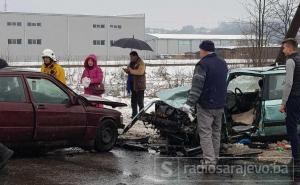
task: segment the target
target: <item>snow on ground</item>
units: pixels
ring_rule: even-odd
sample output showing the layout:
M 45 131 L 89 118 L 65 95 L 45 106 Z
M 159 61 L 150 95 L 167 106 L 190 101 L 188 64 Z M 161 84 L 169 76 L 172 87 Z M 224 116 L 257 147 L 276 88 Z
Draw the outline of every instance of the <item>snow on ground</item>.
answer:
M 159 90 L 163 89 L 176 87 L 185 85 L 191 83 L 191 79 L 193 74 L 194 66 L 199 60 L 179 60 L 169 59 L 167 60 L 145 60 L 146 64 L 167 64 L 169 65 L 155 66 L 147 66 L 146 70 L 147 84 L 147 88 L 145 92 L 146 96 L 154 96 Z M 129 62 L 125 60 L 120 61 L 100 61 L 97 63 L 101 66 L 104 73 L 104 82 L 106 87 L 106 91 L 107 95 L 116 96 L 116 97 L 120 96 L 125 97 L 127 93 L 126 92 L 126 75 L 122 70 Z M 66 73 L 68 86 L 69 86 L 76 91 L 82 91 L 82 87 L 80 87 L 80 83 L 81 75 L 83 71 L 83 61 L 59 61 L 59 64 L 64 65 Z M 38 66 L 41 65 L 41 61 L 33 61 L 31 62 L 10 62 L 9 64 L 13 66 L 18 66 L 24 68 L 31 66 L 37 66 L 31 69 L 39 70 Z M 249 60 L 244 59 L 226 59 L 228 64 L 238 64 L 230 67 L 244 67 Z M 185 66 L 169 66 L 173 64 L 182 64 Z
M 151 128 L 146 128 L 142 122 L 140 121 L 138 121 L 125 135 L 121 135 L 120 138 L 125 139 L 135 139 L 144 138 L 149 136 L 150 138 L 155 137 L 156 137 L 156 132 Z M 131 109 L 130 98 L 128 97 L 122 98 L 118 97 L 120 98 L 109 96 L 105 96 L 103 97 L 113 101 L 115 101 L 125 103 L 129 106 L 125 107 L 117 108 L 115 109 L 119 111 L 122 113 L 124 121 L 125 126 L 126 126 L 131 123 L 132 119 L 131 118 L 131 113 L 132 113 Z M 146 97 L 144 101 L 145 101 L 145 105 L 147 105 L 153 101 L 157 100 L 157 98 L 148 98 Z M 148 112 L 154 111 L 154 106 L 150 108 Z
M 291 150 L 286 150 L 280 151 L 272 149 L 266 149 L 268 150 L 263 150 L 263 153 L 258 155 L 258 160 L 262 162 L 271 162 L 279 164 L 288 164 L 291 160 L 292 153 Z
M 146 64 L 190 64 L 195 64 L 200 60 L 196 59 L 166 59 L 164 60 L 144 60 Z M 118 61 L 98 61 L 98 65 L 102 66 L 109 65 L 113 65 L 118 66 L 122 65 L 124 66 L 128 65 L 128 60 L 120 60 Z M 41 65 L 42 63 L 41 59 L 40 61 L 36 61 L 18 62 L 9 62 L 10 65 L 15 66 L 30 66 Z M 83 65 L 84 62 L 82 61 L 59 61 L 58 63 L 62 65 Z M 227 63 L 231 64 L 232 63 L 246 63 L 250 61 L 246 59 L 225 59 Z
M 154 97 L 156 93 L 160 90 L 190 84 L 193 74 L 194 66 L 188 65 L 190 66 L 169 66 L 163 67 L 165 66 L 156 67 L 148 66 L 146 70 L 147 88 L 145 92 L 146 96 Z M 106 95 L 117 97 L 126 97 L 127 95 L 126 87 L 127 75 L 123 72 L 122 67 L 102 67 L 104 75 L 104 80 L 106 91 Z M 80 83 L 81 77 L 84 68 L 78 67 L 66 67 L 65 69 L 67 80 L 67 85 L 77 92 L 82 92 L 83 88 Z M 37 68 L 31 68 L 34 70 L 40 70 Z

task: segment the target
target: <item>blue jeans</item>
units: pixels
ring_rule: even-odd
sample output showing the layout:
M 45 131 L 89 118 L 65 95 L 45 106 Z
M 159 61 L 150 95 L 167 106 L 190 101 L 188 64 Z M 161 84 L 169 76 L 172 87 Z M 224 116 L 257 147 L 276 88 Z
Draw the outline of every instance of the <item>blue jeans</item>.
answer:
M 286 120 L 286 126 L 288 137 L 291 143 L 292 151 L 293 159 L 299 161 L 300 157 L 300 141 L 298 133 L 297 127 L 300 121 L 300 97 L 290 97 L 286 105 L 286 111 L 287 115 Z

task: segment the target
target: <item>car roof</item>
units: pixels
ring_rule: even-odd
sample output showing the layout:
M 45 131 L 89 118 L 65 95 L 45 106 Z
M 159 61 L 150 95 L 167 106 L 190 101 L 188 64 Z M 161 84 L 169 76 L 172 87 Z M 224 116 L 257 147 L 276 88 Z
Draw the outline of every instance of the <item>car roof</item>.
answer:
M 0 69 L 0 74 L 15 74 L 13 75 L 18 74 L 36 74 L 43 75 L 40 71 L 30 68 L 21 68 L 11 67 L 8 67 Z
M 263 76 L 266 75 L 281 74 L 285 74 L 286 72 L 286 70 L 285 65 L 279 65 L 281 66 L 276 66 L 260 67 L 244 68 L 234 69 L 229 72 L 232 73 L 237 73 L 253 75 Z

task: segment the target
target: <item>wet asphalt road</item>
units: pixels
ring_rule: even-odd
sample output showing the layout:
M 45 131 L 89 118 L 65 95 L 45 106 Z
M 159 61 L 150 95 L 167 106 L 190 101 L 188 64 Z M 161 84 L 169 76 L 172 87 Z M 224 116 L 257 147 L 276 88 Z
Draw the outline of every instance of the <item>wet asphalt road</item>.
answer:
M 87 152 L 71 153 L 55 153 L 50 155 L 46 155 L 38 157 L 15 157 L 9 163 L 0 173 L 0 184 L 7 185 L 54 185 L 58 184 L 65 185 L 81 185 L 85 184 L 90 185 L 128 185 L 177 184 L 185 184 L 189 185 L 200 184 L 243 184 L 247 185 L 258 184 L 278 184 L 282 185 L 291 184 L 289 175 L 253 175 L 247 176 L 215 175 L 205 175 L 201 174 L 191 175 L 178 175 L 176 163 L 169 163 L 161 169 L 161 164 L 167 161 L 174 161 L 174 159 L 157 158 L 160 156 L 144 152 L 130 151 L 117 148 L 108 153 L 93 153 Z M 197 162 L 192 159 L 182 161 L 187 164 L 193 164 Z M 272 180 L 269 182 L 263 182 L 260 180 Z M 166 172 L 173 171 L 166 176 Z M 160 171 L 163 170 L 163 175 Z M 180 176 L 181 180 L 177 177 Z M 244 163 L 245 161 L 240 162 Z

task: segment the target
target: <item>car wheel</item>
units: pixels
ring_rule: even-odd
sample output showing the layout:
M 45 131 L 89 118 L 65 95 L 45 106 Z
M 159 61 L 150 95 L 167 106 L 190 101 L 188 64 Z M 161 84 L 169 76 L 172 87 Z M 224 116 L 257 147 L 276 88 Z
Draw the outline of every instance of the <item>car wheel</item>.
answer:
M 95 150 L 99 152 L 106 152 L 111 150 L 115 144 L 117 140 L 118 134 L 117 128 L 115 122 L 112 120 L 105 120 L 101 122 L 97 128 L 96 138 L 95 143 Z

